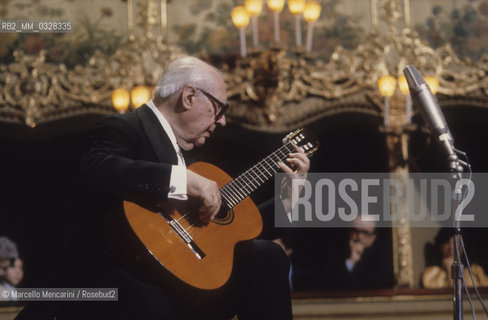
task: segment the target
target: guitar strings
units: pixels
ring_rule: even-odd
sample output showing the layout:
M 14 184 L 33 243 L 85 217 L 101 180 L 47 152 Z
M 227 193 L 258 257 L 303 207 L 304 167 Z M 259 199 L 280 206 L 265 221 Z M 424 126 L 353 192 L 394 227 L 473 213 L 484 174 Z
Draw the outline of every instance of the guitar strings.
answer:
M 290 142 L 289 142 L 270 155 L 265 158 L 242 174 L 237 178 L 226 185 L 221 189 L 222 193 L 226 196 L 225 199 L 227 203 L 233 206 L 237 205 L 239 203 L 262 184 L 272 177 L 279 169 L 277 162 L 284 161 L 293 149 Z M 244 194 L 240 193 L 238 187 L 246 192 Z M 272 173 L 269 172 L 264 164 L 266 164 Z M 274 162 L 273 156 L 279 161 Z M 283 153 L 284 148 L 289 153 Z M 258 167 L 261 166 L 265 173 Z M 281 157 L 277 154 L 281 152 Z M 253 181 L 257 184 L 257 188 L 253 182 Z M 272 162 L 269 164 L 268 160 Z M 252 172 L 252 175 L 248 174 Z
M 284 161 L 293 150 L 293 144 L 289 142 L 282 146 L 236 178 L 220 189 L 221 196 L 228 206 L 231 205 L 234 207 L 247 197 L 251 193 L 270 178 L 279 170 L 278 162 Z M 197 235 L 200 228 L 195 228 L 195 225 L 190 223 L 186 218 L 192 211 L 188 209 L 181 217 L 176 220 L 184 229 L 187 233 L 194 236 Z M 238 186 L 245 191 L 245 194 L 240 194 Z M 259 169 L 260 165 L 269 176 L 269 177 Z M 264 164 L 266 164 L 272 173 L 269 172 Z M 188 227 L 185 227 L 185 222 L 189 223 Z M 275 162 L 273 155 L 278 160 Z M 286 149 L 287 153 L 286 153 L 281 149 Z M 271 160 L 271 164 L 267 162 Z
M 268 180 L 273 174 L 277 172 L 277 170 L 273 168 L 273 164 L 278 169 L 277 161 L 276 163 L 272 158 L 274 155 L 279 161 L 283 161 L 288 155 L 284 153 L 281 149 L 284 148 L 289 152 L 290 152 L 288 145 L 292 143 L 289 142 L 281 147 L 270 155 L 265 158 L 249 169 L 232 181 L 220 189 L 221 195 L 225 200 L 227 205 L 232 205 L 232 208 L 239 203 L 245 198 L 252 192 L 256 190 L 260 185 Z M 250 176 L 248 172 L 252 172 L 252 174 L 261 180 L 261 183 L 255 179 L 251 177 L 257 184 L 257 186 L 253 184 L 251 180 L 246 176 Z M 242 194 L 239 191 L 233 184 L 234 183 L 236 184 L 246 191 L 246 193 Z M 184 215 L 177 220 L 179 223 L 181 219 L 185 219 L 187 215 L 191 213 L 191 211 L 187 211 Z M 271 176 L 267 176 L 259 170 L 259 165 Z M 269 168 L 274 172 L 271 174 L 262 163 L 263 162 L 267 164 Z M 229 195 L 227 192 L 227 188 L 230 189 L 234 188 L 235 191 L 232 193 L 233 190 L 228 190 L 233 201 L 229 200 Z M 283 160 L 275 154 L 278 152 L 282 154 Z M 268 157 L 272 162 L 271 166 L 268 162 Z M 236 196 L 239 195 L 241 199 L 233 197 L 231 196 Z M 255 171 L 256 168 L 259 173 L 257 175 Z M 244 181 L 246 177 L 248 182 Z M 254 190 L 250 185 L 254 186 Z M 245 188 L 248 186 L 249 190 Z M 241 179 L 242 181 L 244 184 L 241 183 Z M 262 179 L 263 176 L 265 180 Z
M 233 207 L 243 200 L 260 185 L 256 179 L 253 180 L 259 185 L 256 187 L 248 177 L 250 172 L 264 183 L 276 173 L 278 168 L 277 162 L 274 161 L 272 157 L 275 156 L 279 161 L 283 161 L 289 155 L 284 153 L 281 149 L 285 148 L 289 152 L 294 149 L 289 149 L 291 143 L 289 142 L 270 155 L 265 158 L 232 181 L 220 189 L 221 194 L 228 205 L 229 203 Z M 247 192 L 243 194 L 240 193 L 234 184 L 240 187 Z M 177 220 L 178 222 L 187 216 L 192 211 L 187 211 L 184 215 Z M 269 175 L 269 177 L 260 170 L 259 169 L 259 164 Z M 270 173 L 263 164 L 264 162 L 273 173 Z M 227 190 L 233 197 L 233 202 L 229 197 Z M 280 152 L 283 159 L 281 159 L 276 153 Z M 271 164 L 267 163 L 269 159 L 273 163 Z M 249 185 L 252 185 L 256 188 L 254 189 Z M 256 174 L 256 169 L 260 173 Z M 244 181 L 246 177 L 248 182 Z M 264 177 L 265 180 L 261 179 Z

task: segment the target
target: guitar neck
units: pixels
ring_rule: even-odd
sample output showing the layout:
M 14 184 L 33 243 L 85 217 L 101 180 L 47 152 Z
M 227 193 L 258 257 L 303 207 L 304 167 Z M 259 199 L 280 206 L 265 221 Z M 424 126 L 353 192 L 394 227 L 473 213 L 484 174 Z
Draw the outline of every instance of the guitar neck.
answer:
M 220 193 L 229 210 L 233 208 L 267 181 L 273 177 L 276 172 L 280 170 L 277 162 L 284 162 L 290 153 L 295 152 L 294 143 L 288 142 L 269 155 L 220 189 Z

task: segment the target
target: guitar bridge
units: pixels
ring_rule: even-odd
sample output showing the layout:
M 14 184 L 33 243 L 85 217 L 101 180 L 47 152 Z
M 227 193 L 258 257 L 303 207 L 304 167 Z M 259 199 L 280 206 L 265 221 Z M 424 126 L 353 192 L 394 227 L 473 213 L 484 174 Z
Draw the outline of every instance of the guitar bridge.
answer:
M 178 235 L 187 245 L 194 253 L 199 260 L 203 259 L 206 255 L 199 247 L 195 242 L 191 236 L 183 227 L 177 220 L 175 220 L 170 216 L 164 213 L 159 212 L 159 213 L 166 221 Z

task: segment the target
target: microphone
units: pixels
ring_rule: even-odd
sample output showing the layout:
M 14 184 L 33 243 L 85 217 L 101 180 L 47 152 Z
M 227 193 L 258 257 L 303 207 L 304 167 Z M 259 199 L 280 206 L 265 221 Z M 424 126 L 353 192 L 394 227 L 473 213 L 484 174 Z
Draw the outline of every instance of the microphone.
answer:
M 408 84 L 410 93 L 413 101 L 420 109 L 422 115 L 432 135 L 439 139 L 445 151 L 449 157 L 454 156 L 457 161 L 457 156 L 454 151 L 453 138 L 449 129 L 447 123 L 436 99 L 424 79 L 415 66 L 409 65 L 403 70 Z

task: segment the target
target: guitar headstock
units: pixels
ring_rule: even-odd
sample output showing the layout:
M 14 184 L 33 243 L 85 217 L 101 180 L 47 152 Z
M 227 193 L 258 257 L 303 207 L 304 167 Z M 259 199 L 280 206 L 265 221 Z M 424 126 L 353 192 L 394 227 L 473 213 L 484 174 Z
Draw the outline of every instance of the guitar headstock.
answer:
M 307 156 L 311 157 L 314 152 L 317 151 L 320 144 L 316 136 L 311 132 L 305 129 L 301 128 L 289 133 L 283 140 L 284 145 L 289 142 L 303 149 Z

